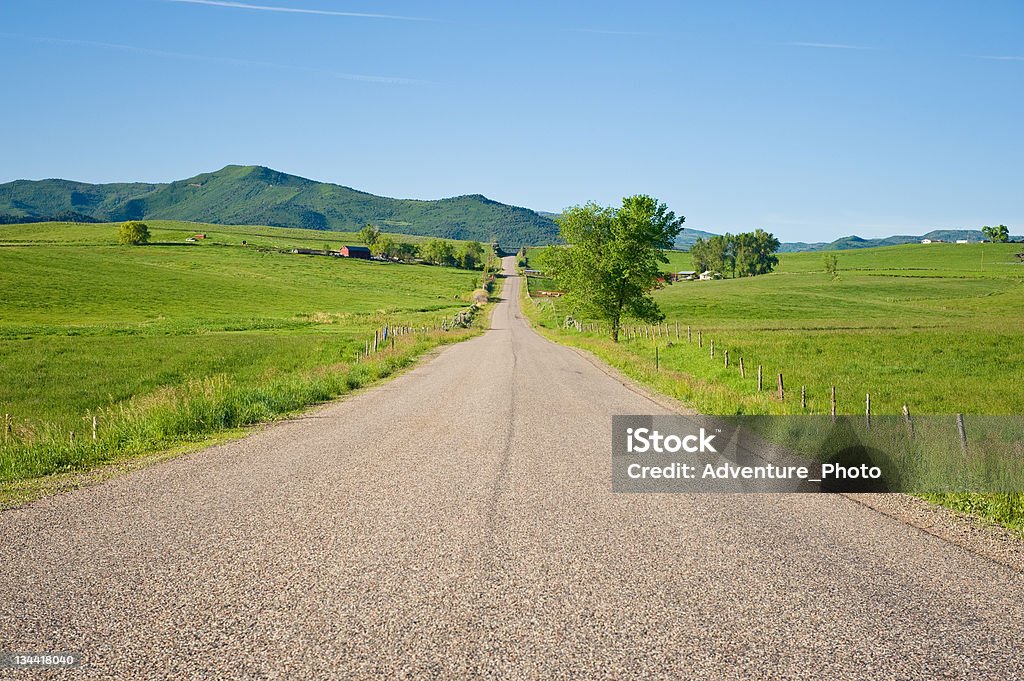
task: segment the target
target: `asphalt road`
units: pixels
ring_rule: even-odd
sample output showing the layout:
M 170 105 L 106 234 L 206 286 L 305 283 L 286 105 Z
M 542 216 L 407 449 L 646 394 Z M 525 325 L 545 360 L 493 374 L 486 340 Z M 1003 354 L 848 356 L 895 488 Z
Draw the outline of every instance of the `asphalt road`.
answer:
M 454 347 L 391 382 L 237 441 L 0 514 L 0 650 L 78 650 L 85 663 L 73 675 L 110 678 L 258 677 L 263 678 L 433 677 L 582 678 L 1024 678 L 1024 578 L 1018 573 L 837 495 L 615 495 L 609 489 L 611 415 L 667 412 L 664 407 L 629 389 L 572 350 L 552 344 L 528 329 L 517 306 L 518 278 L 512 277 L 487 334 Z M 38 674 L 0 669 L 0 675 L 27 679 Z

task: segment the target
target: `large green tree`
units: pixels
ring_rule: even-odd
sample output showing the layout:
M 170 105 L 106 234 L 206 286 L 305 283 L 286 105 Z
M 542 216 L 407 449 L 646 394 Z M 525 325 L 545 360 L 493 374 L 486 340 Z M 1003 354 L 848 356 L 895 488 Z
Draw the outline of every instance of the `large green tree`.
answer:
M 416 244 L 409 242 L 399 242 L 397 249 L 397 256 L 402 262 L 412 263 L 419 255 L 419 248 Z
M 399 251 L 397 242 L 391 236 L 385 235 L 380 235 L 370 247 L 371 253 L 375 256 L 391 259 L 397 256 Z
M 120 225 L 118 237 L 121 244 L 140 245 L 148 243 L 150 238 L 150 233 L 148 227 L 145 223 L 137 221 L 129 221 Z
M 470 241 L 465 244 L 456 256 L 460 267 L 464 269 L 476 269 L 484 262 L 485 248 L 481 243 L 476 241 Z
M 706 239 L 698 238 L 691 248 L 691 255 L 694 264 L 694 268 L 700 272 L 708 271 L 719 274 L 724 275 L 727 270 L 731 268 L 730 256 L 730 248 L 728 239 L 729 235 L 724 236 L 716 235 Z
M 452 266 L 456 264 L 455 252 L 453 244 L 447 240 L 437 239 L 431 239 L 420 247 L 420 256 L 427 262 L 431 264 L 446 266 Z
M 610 322 L 612 340 L 617 342 L 623 318 L 652 322 L 665 318 L 651 295 L 661 275 L 661 265 L 668 261 L 662 251 L 671 248 L 682 227 L 685 218 L 676 216 L 666 205 L 649 196 L 637 195 L 624 198 L 619 208 L 605 207 L 592 203 L 567 209 L 557 220 L 565 247 L 551 247 L 545 254 L 543 265 L 566 293 L 565 299 L 575 314 Z
M 381 235 L 379 228 L 372 224 L 368 223 L 359 231 L 359 237 L 361 241 L 369 247 L 372 247 Z
M 1009 232 L 1007 226 L 1003 225 L 997 225 L 995 226 L 984 226 L 982 229 L 983 234 L 992 242 L 997 243 L 1003 243 L 1009 241 Z

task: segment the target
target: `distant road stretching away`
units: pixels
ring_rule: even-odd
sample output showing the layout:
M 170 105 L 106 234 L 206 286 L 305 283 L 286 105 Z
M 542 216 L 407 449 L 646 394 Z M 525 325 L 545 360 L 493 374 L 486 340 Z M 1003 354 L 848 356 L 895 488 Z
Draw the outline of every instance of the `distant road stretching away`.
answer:
M 1024 678 L 1024 581 L 1020 574 L 837 495 L 617 495 L 610 492 L 611 415 L 665 413 L 667 409 L 623 385 L 573 350 L 542 339 L 522 320 L 518 300 L 520 278 L 510 275 L 487 334 L 452 347 L 395 380 L 230 443 L 133 472 L 106 482 L 0 514 L 0 650 L 80 652 L 85 676 L 103 678 L 267 677 L 271 678 L 434 677 L 492 676 L 517 678 L 662 676 L 669 678 Z

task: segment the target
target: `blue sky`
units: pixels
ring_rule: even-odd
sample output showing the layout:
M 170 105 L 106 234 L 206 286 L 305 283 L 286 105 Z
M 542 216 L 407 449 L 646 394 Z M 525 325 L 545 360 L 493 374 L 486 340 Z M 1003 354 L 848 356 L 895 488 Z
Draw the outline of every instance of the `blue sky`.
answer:
M 389 196 L 427 198 L 478 192 L 504 202 L 552 211 L 588 200 L 609 204 L 638 191 L 656 196 L 687 217 L 686 226 L 715 231 L 767 228 L 784 240 L 826 240 L 852 233 L 874 236 L 1000 223 L 1024 233 L 1024 2 L 588 2 L 584 3 L 376 2 L 369 0 L 90 0 L 16 0 L 0 5 L 0 56 L 4 65 L 6 104 L 0 108 L 0 181 L 57 177 L 94 182 L 179 179 L 234 163 L 256 164 Z

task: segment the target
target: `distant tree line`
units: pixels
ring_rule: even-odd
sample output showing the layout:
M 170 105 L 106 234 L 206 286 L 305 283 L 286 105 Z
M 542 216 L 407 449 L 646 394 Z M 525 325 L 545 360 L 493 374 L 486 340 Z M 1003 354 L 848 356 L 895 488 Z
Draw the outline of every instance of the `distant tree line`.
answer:
M 0 214 L 0 224 L 29 224 L 47 222 L 95 223 L 101 222 L 100 220 L 88 215 L 74 211 L 61 211 L 55 214 L 44 216 L 28 216 L 8 214 Z
M 778 263 L 776 253 L 781 245 L 778 239 L 760 228 L 752 232 L 711 236 L 709 239 L 698 238 L 690 250 L 694 267 L 699 272 L 709 271 L 724 276 L 753 276 L 771 272 Z
M 389 235 L 381 233 L 378 227 L 368 223 L 359 233 L 359 237 L 370 249 L 372 255 L 402 262 L 422 261 L 429 264 L 475 270 L 483 268 L 494 257 L 492 252 L 478 241 L 471 241 L 458 245 L 445 239 L 431 239 L 420 245 L 407 242 L 398 242 Z

